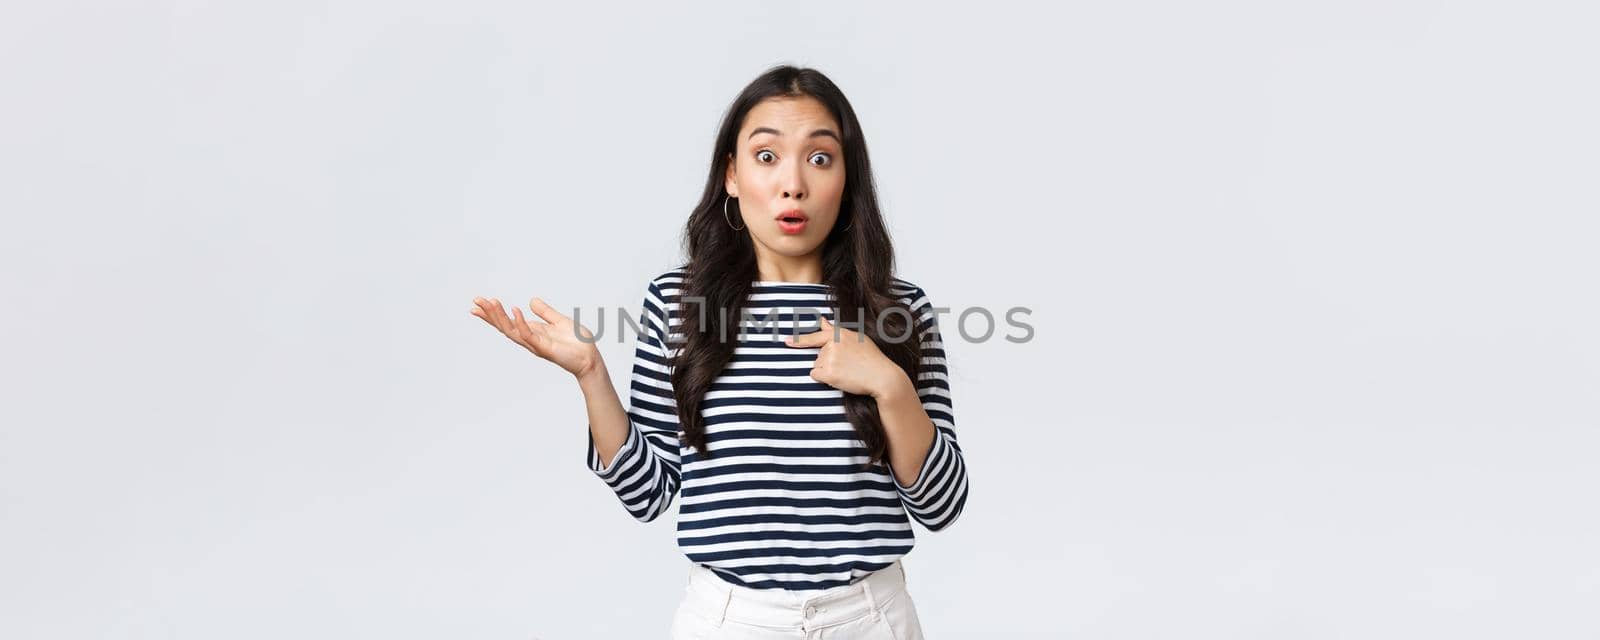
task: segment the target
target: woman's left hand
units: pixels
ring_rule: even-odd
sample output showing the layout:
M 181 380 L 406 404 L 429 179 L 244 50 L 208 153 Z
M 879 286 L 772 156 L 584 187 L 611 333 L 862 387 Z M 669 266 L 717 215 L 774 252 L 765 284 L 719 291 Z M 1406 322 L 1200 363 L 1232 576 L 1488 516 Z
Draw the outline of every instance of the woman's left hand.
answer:
M 880 351 L 871 339 L 845 327 L 837 327 L 819 314 L 820 330 L 812 333 L 788 337 L 784 342 L 791 347 L 821 347 L 810 375 L 813 379 L 849 393 L 872 396 L 878 398 L 910 384 L 909 378 L 903 370 Z M 835 330 L 840 336 L 834 340 Z

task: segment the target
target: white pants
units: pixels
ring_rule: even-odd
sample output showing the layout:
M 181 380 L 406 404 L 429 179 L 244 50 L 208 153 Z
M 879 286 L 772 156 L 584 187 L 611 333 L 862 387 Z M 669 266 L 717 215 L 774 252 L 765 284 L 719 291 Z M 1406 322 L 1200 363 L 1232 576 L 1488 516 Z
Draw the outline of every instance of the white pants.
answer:
M 777 589 L 754 589 L 728 583 L 703 566 L 691 562 L 688 585 L 672 624 L 671 635 L 672 640 L 924 640 L 912 599 L 905 588 L 905 574 L 901 562 L 897 561 L 853 584 L 837 586 L 823 591 L 794 592 Z

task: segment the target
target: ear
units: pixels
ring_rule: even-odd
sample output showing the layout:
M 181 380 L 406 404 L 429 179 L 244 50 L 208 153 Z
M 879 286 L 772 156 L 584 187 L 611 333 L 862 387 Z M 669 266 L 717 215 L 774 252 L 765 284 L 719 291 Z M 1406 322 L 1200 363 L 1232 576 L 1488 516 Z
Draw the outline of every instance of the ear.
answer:
M 731 152 L 728 156 L 727 167 L 725 173 L 725 191 L 732 197 L 738 198 L 736 179 L 736 173 L 735 169 L 736 159 Z

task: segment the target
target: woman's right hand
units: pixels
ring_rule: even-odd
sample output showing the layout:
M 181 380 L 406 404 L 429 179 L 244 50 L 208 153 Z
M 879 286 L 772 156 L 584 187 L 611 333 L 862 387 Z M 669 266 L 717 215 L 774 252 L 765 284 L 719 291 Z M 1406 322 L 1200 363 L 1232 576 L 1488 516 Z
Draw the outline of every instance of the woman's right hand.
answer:
M 579 379 L 599 369 L 602 364 L 602 358 L 591 332 L 536 297 L 530 300 L 530 309 L 541 321 L 527 322 L 520 308 L 514 307 L 515 318 L 508 316 L 499 300 L 479 297 L 473 300 L 475 306 L 470 312 L 493 326 L 508 338 L 540 357 L 556 364 Z M 583 340 L 579 339 L 574 327 L 582 334 Z

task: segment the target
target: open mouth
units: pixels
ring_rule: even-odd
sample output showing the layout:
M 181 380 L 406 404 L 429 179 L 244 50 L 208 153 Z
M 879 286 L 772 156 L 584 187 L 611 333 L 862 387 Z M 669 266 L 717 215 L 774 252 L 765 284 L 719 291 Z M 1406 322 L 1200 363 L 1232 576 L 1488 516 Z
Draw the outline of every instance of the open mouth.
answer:
M 807 224 L 808 218 L 804 213 L 798 209 L 794 209 L 778 213 L 776 219 L 780 230 L 787 234 L 797 234 L 802 232 Z

